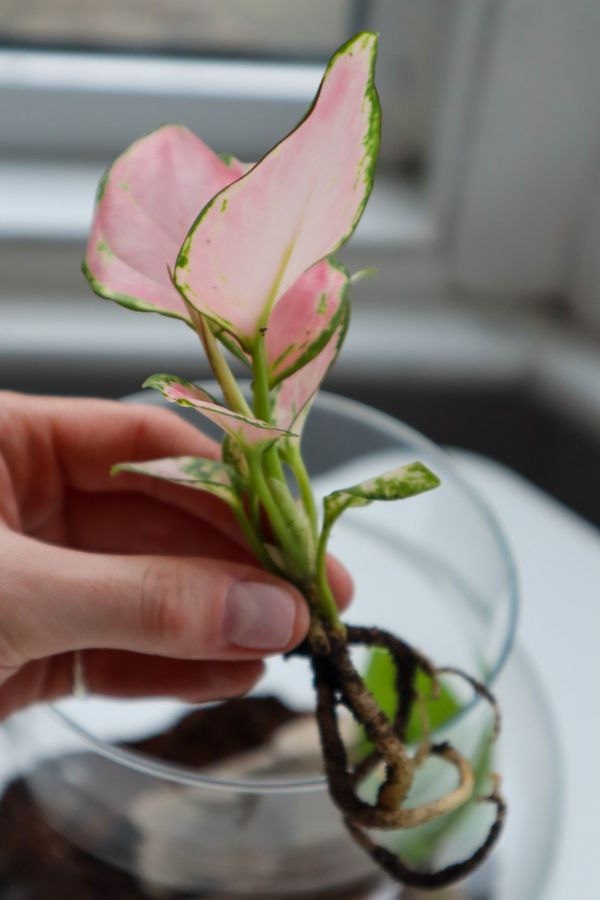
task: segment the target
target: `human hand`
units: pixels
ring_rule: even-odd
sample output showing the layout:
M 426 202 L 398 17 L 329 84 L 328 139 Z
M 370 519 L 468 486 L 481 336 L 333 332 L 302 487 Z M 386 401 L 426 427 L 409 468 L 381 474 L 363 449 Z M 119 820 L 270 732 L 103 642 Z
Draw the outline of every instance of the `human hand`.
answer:
M 0 718 L 34 701 L 53 699 L 72 691 L 74 651 L 81 651 L 89 691 L 117 696 L 169 695 L 196 702 L 237 695 L 248 691 L 262 674 L 264 655 L 288 651 L 302 640 L 308 628 L 308 610 L 300 593 L 292 585 L 258 568 L 226 506 L 212 495 L 126 473 L 113 478 L 109 473 L 112 464 L 177 455 L 218 456 L 219 446 L 168 410 L 98 400 L 37 397 L 0 393 Z M 345 607 L 353 591 L 350 576 L 336 560 L 329 560 L 330 579 L 339 604 Z

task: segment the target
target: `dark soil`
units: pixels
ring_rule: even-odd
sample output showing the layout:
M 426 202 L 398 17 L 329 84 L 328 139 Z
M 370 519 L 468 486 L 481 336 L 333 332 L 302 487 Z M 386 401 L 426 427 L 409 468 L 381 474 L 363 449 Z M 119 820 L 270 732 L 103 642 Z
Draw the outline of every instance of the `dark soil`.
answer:
M 147 900 L 148 895 L 144 893 L 133 877 L 96 860 L 61 837 L 48 825 L 23 780 L 19 779 L 9 785 L 0 801 L 0 900 Z M 234 754 L 257 747 L 271 736 L 275 730 L 297 715 L 272 697 L 233 699 L 221 705 L 198 710 L 185 717 L 170 730 L 130 746 L 137 750 L 166 761 L 200 767 Z M 160 892 L 160 900 L 190 900 L 190 894 Z M 214 900 L 210 895 L 203 894 L 201 900 Z M 352 900 L 346 892 L 344 900 Z
M 160 760 L 196 768 L 203 768 L 209 764 L 257 747 L 268 741 L 276 730 L 300 714 L 283 705 L 275 696 L 235 698 L 219 705 L 198 710 L 184 717 L 167 731 L 131 745 L 135 749 Z

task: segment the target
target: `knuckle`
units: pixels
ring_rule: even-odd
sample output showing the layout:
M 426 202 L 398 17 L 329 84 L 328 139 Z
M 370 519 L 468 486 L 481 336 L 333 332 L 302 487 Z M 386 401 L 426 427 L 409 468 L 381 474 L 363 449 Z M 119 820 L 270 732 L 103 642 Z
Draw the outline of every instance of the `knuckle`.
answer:
M 27 655 L 16 645 L 8 634 L 2 629 L 0 629 L 0 684 L 17 672 L 28 660 Z
M 188 655 L 194 632 L 193 623 L 192 581 L 185 567 L 174 561 L 167 565 L 154 562 L 148 566 L 142 579 L 140 597 L 140 610 L 142 631 L 147 640 L 162 651 L 180 655 Z
M 18 572 L 11 571 L 10 548 L 3 548 L 0 554 L 0 677 L 6 677 L 15 672 L 28 662 L 31 654 L 27 650 L 27 616 L 20 616 L 21 604 L 14 602 L 14 598 L 19 596 Z

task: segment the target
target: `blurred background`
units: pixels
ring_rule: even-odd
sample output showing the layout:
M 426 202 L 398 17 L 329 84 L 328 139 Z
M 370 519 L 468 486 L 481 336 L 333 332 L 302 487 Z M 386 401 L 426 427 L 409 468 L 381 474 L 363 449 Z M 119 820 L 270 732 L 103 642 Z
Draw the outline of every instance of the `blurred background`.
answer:
M 600 57 L 600 7 L 595 0 L 306 0 L 302 4 L 251 0 L 0 0 L 0 387 L 15 390 L 118 397 L 133 392 L 150 372 L 170 371 L 195 379 L 208 373 L 194 335 L 180 323 L 151 315 L 137 315 L 94 297 L 79 271 L 97 180 L 110 161 L 135 138 L 165 122 L 184 122 L 217 150 L 256 160 L 296 122 L 309 104 L 330 53 L 352 33 L 367 28 L 381 33 L 378 81 L 384 112 L 383 149 L 373 199 L 344 257 L 351 270 L 374 266 L 378 273 L 354 288 L 354 320 L 345 349 L 327 386 L 389 411 L 442 443 L 471 448 L 507 463 L 594 521 L 600 524 Z

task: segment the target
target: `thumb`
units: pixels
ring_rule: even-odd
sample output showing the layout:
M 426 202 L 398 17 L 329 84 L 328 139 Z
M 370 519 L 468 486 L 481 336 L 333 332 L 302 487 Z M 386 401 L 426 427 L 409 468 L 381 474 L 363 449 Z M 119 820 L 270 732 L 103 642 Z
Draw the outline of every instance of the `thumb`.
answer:
M 304 638 L 310 615 L 301 593 L 285 581 L 249 565 L 205 559 L 158 556 L 126 556 L 85 553 L 52 546 L 12 533 L 2 534 L 0 550 L 0 666 L 14 667 L 32 660 L 75 649 L 112 648 L 184 659 L 238 660 L 259 658 L 269 653 L 289 650 Z

